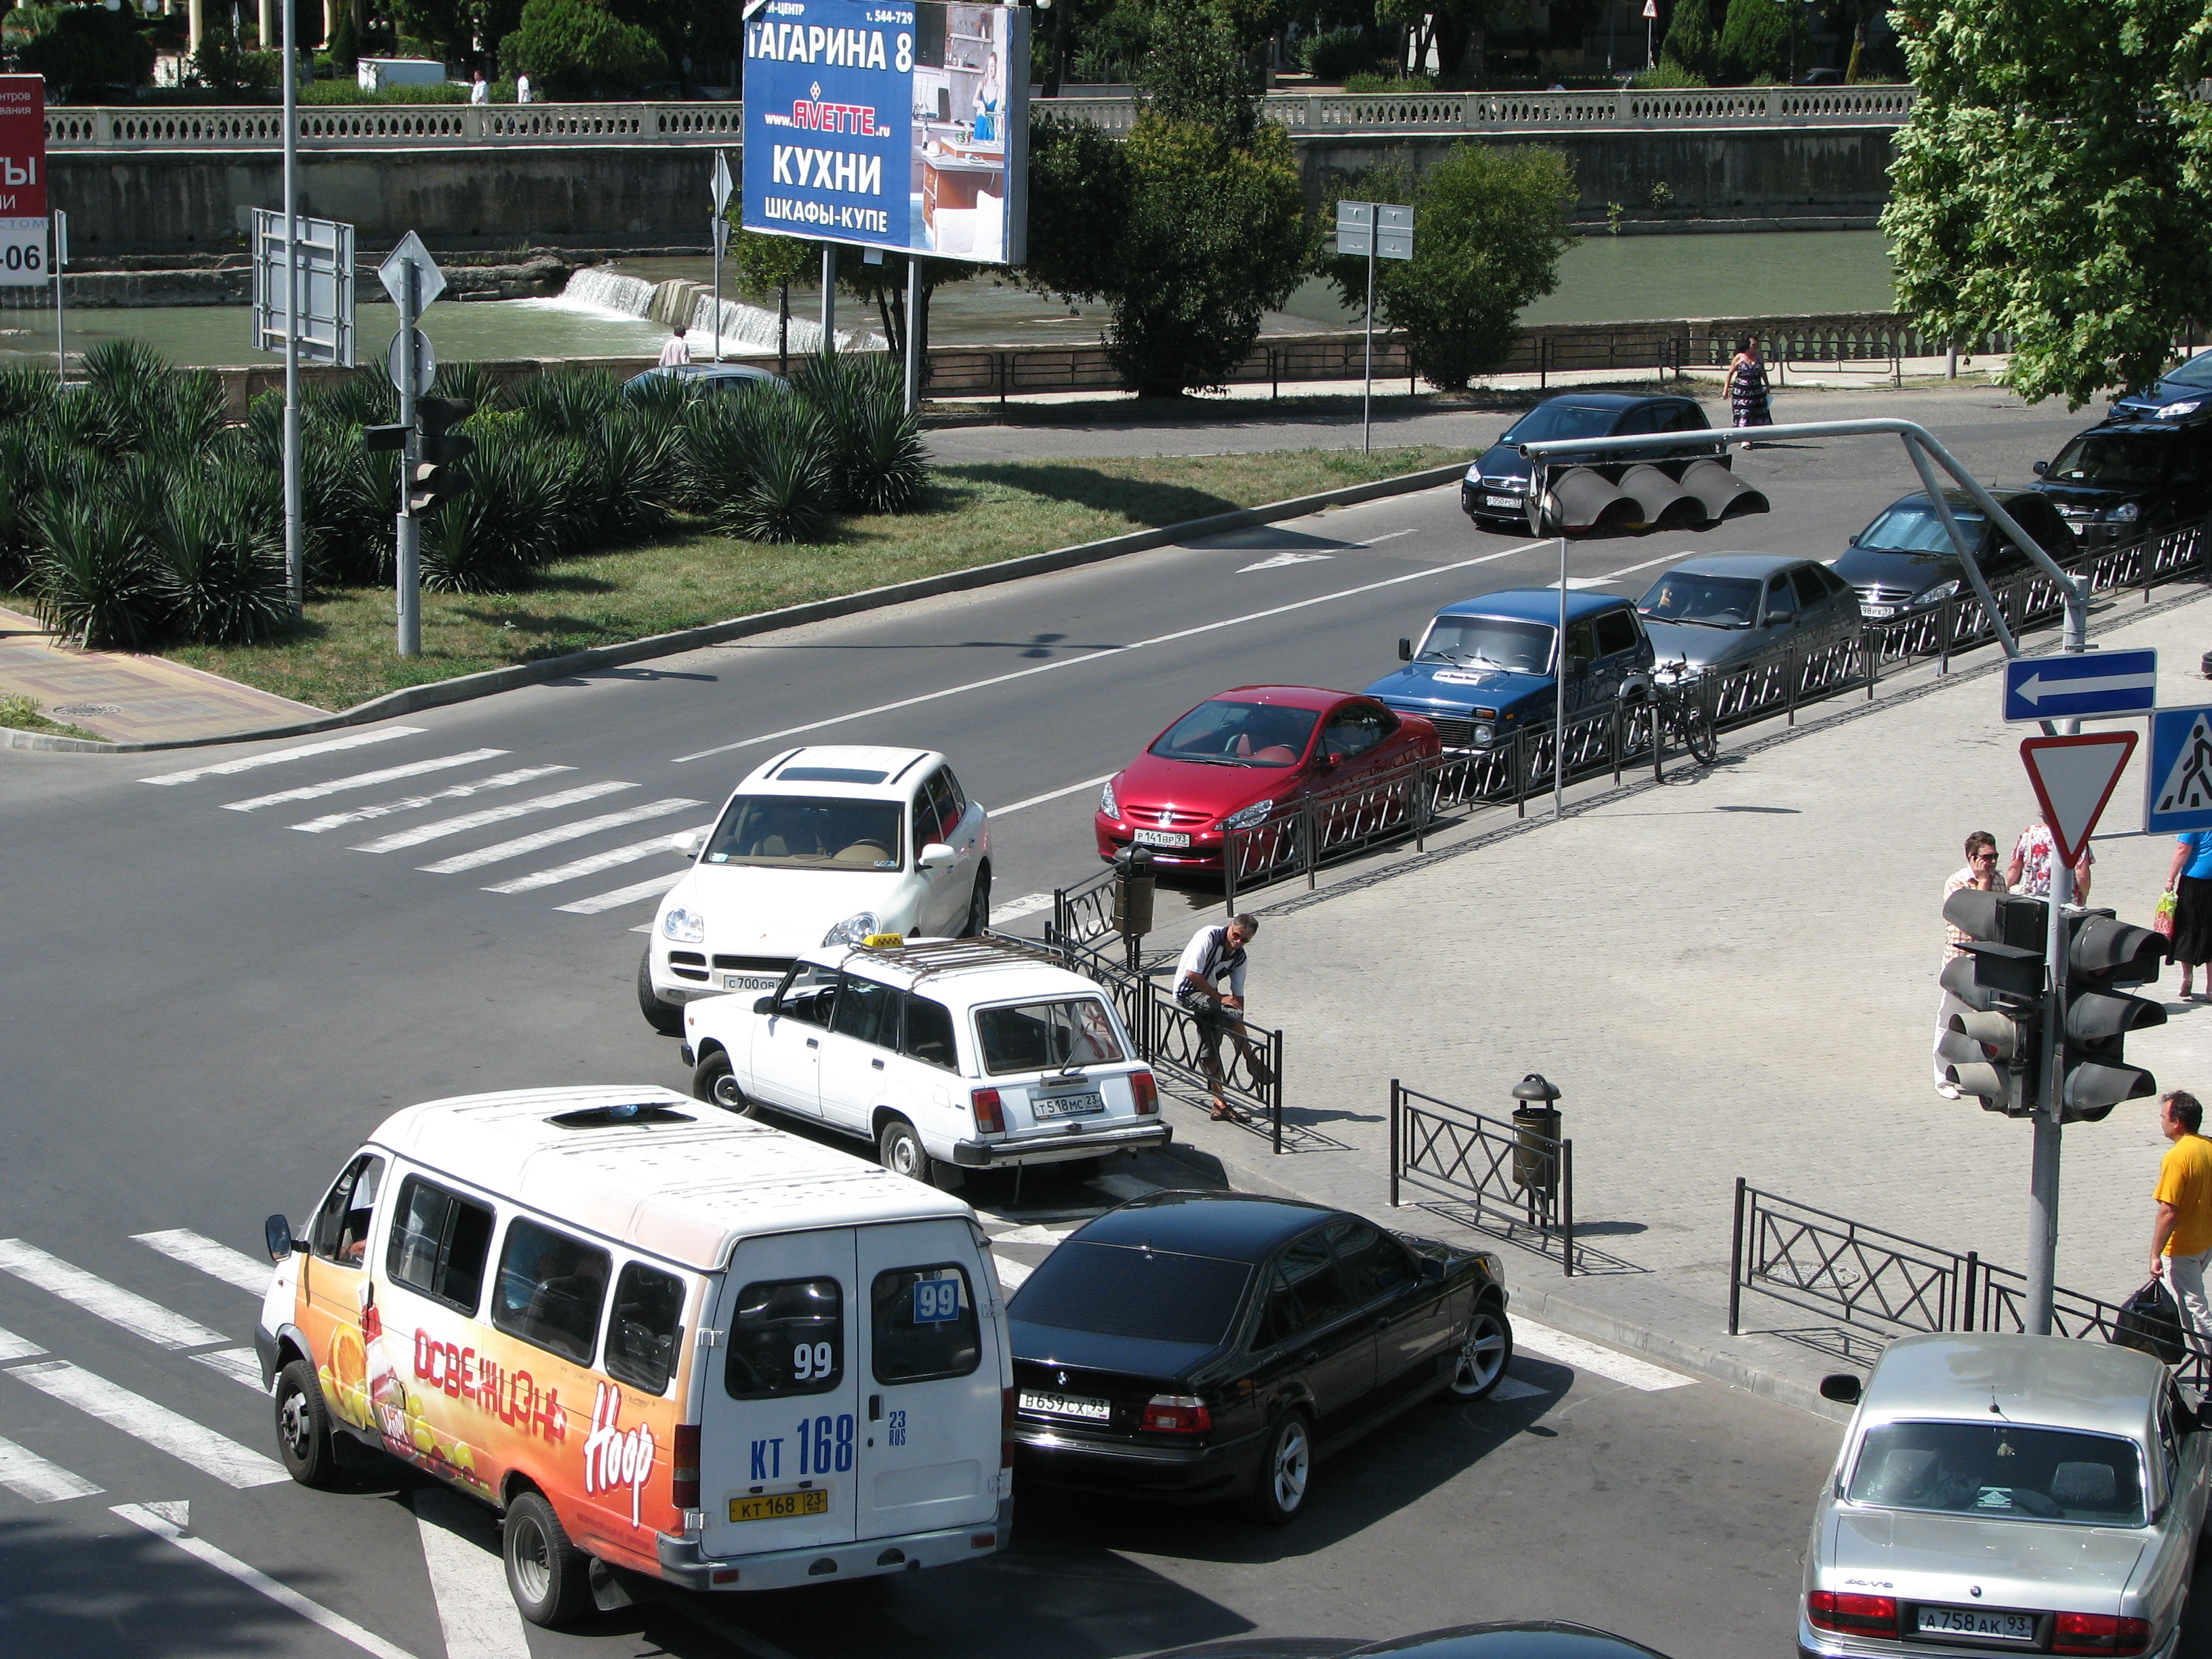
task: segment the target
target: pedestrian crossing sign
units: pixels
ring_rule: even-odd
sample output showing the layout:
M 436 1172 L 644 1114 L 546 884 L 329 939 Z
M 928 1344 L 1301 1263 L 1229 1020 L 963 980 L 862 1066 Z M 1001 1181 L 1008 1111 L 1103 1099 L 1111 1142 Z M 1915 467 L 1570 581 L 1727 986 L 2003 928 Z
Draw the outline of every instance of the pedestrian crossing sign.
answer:
M 2212 706 L 2158 710 L 2153 714 L 2149 763 L 2147 769 L 2146 833 L 2156 834 L 2212 830 Z

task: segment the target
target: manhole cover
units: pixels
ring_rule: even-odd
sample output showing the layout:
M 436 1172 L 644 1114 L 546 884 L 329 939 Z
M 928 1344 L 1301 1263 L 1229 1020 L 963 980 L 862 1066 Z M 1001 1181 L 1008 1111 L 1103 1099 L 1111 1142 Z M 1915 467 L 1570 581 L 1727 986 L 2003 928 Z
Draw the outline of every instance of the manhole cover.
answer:
M 53 706 L 50 711 L 52 714 L 68 717 L 81 717 L 114 714 L 122 713 L 121 706 L 95 703 Z

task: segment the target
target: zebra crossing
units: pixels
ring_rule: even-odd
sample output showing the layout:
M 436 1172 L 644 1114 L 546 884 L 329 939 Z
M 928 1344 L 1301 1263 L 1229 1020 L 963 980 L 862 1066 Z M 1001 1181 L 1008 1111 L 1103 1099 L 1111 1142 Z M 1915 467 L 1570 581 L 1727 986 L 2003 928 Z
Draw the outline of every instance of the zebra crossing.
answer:
M 635 779 L 586 776 L 574 765 L 555 762 L 517 767 L 507 749 L 483 745 L 422 754 L 438 740 L 425 728 L 394 725 L 318 740 L 240 758 L 145 776 L 138 781 L 155 787 L 224 791 L 244 775 L 252 775 L 236 797 L 210 803 L 252 821 L 315 837 L 328 837 L 347 854 L 402 859 L 427 878 L 477 877 L 481 890 L 507 898 L 543 894 L 551 910 L 586 917 L 652 905 L 684 873 L 687 838 L 710 827 L 714 803 L 679 794 L 645 799 Z M 647 878 L 601 888 L 592 878 L 629 866 L 657 862 L 663 867 Z M 538 864 L 535 857 L 556 848 L 561 854 Z M 657 826 L 655 834 L 635 838 L 645 826 Z M 580 848 L 604 837 L 609 845 Z

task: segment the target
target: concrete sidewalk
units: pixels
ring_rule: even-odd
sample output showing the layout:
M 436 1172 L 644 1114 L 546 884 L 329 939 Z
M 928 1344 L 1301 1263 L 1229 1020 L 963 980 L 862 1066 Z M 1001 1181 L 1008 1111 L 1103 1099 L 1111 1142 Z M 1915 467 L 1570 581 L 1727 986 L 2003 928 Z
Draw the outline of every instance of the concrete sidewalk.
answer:
M 1979 653 L 1953 676 L 1821 706 L 1795 732 L 1770 721 L 1729 739 L 1710 773 L 1679 763 L 1663 785 L 1584 786 L 1559 823 L 1537 802 L 1524 822 L 1492 812 L 1450 844 L 1382 857 L 1308 894 L 1301 884 L 1251 896 L 1264 922 L 1250 975 L 1255 1018 L 1285 1030 L 1292 1152 L 1274 1158 L 1261 1136 L 1177 1113 L 1177 1136 L 1191 1152 L 1218 1157 L 1234 1178 L 1364 1211 L 1407 1230 L 1471 1238 L 1448 1206 L 1387 1209 L 1389 1079 L 1501 1119 L 1522 1075 L 1540 1071 L 1561 1089 L 1585 1273 L 1564 1278 L 1556 1255 L 1513 1245 L 1505 1251 L 1517 1304 L 1541 1318 L 1815 1409 L 1818 1375 L 1879 1352 L 1880 1338 L 1755 1294 L 1743 1297 L 1745 1337 L 1725 1334 L 1734 1181 L 2016 1270 L 2025 1267 L 2030 1127 L 1936 1095 L 1929 1070 L 1943 888 L 1971 830 L 1990 829 L 2005 854 L 2036 811 L 2016 745 L 2037 730 L 1997 720 L 1999 657 Z M 2148 1099 L 2066 1133 L 2058 1283 L 2115 1302 L 2145 1279 L 2154 1170 L 2165 1145 Z M 2203 589 L 2179 586 L 2100 606 L 2092 622 L 2097 647 L 2160 647 L 2164 707 L 2212 702 L 2197 668 L 2212 623 Z M 2091 899 L 2147 924 L 2171 854 L 2171 840 L 2141 836 L 2141 751 L 2106 816 Z M 2127 1053 L 2168 1088 L 2212 1089 L 2212 1006 L 2168 1001 L 2169 1025 L 2130 1039 Z

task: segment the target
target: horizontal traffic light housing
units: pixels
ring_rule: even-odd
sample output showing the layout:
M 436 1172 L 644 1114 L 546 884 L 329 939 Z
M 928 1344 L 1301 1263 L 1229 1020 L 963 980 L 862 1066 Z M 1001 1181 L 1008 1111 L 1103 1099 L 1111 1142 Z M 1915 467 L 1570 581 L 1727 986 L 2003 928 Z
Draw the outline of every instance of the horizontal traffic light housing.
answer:
M 2079 990 L 2069 996 L 2065 1010 L 2066 1036 L 2069 1044 L 2096 1045 L 2124 1036 L 2127 1032 L 2166 1024 L 2166 1014 L 2161 1004 L 2142 998 L 2100 990 Z
M 2045 946 L 2049 923 L 2045 900 L 2031 896 L 1964 888 L 1949 895 L 1942 908 L 1945 920 L 1975 939 L 2027 950 L 2041 950 Z
M 364 448 L 373 452 L 401 450 L 404 447 L 412 428 L 404 424 L 369 425 L 363 428 Z

